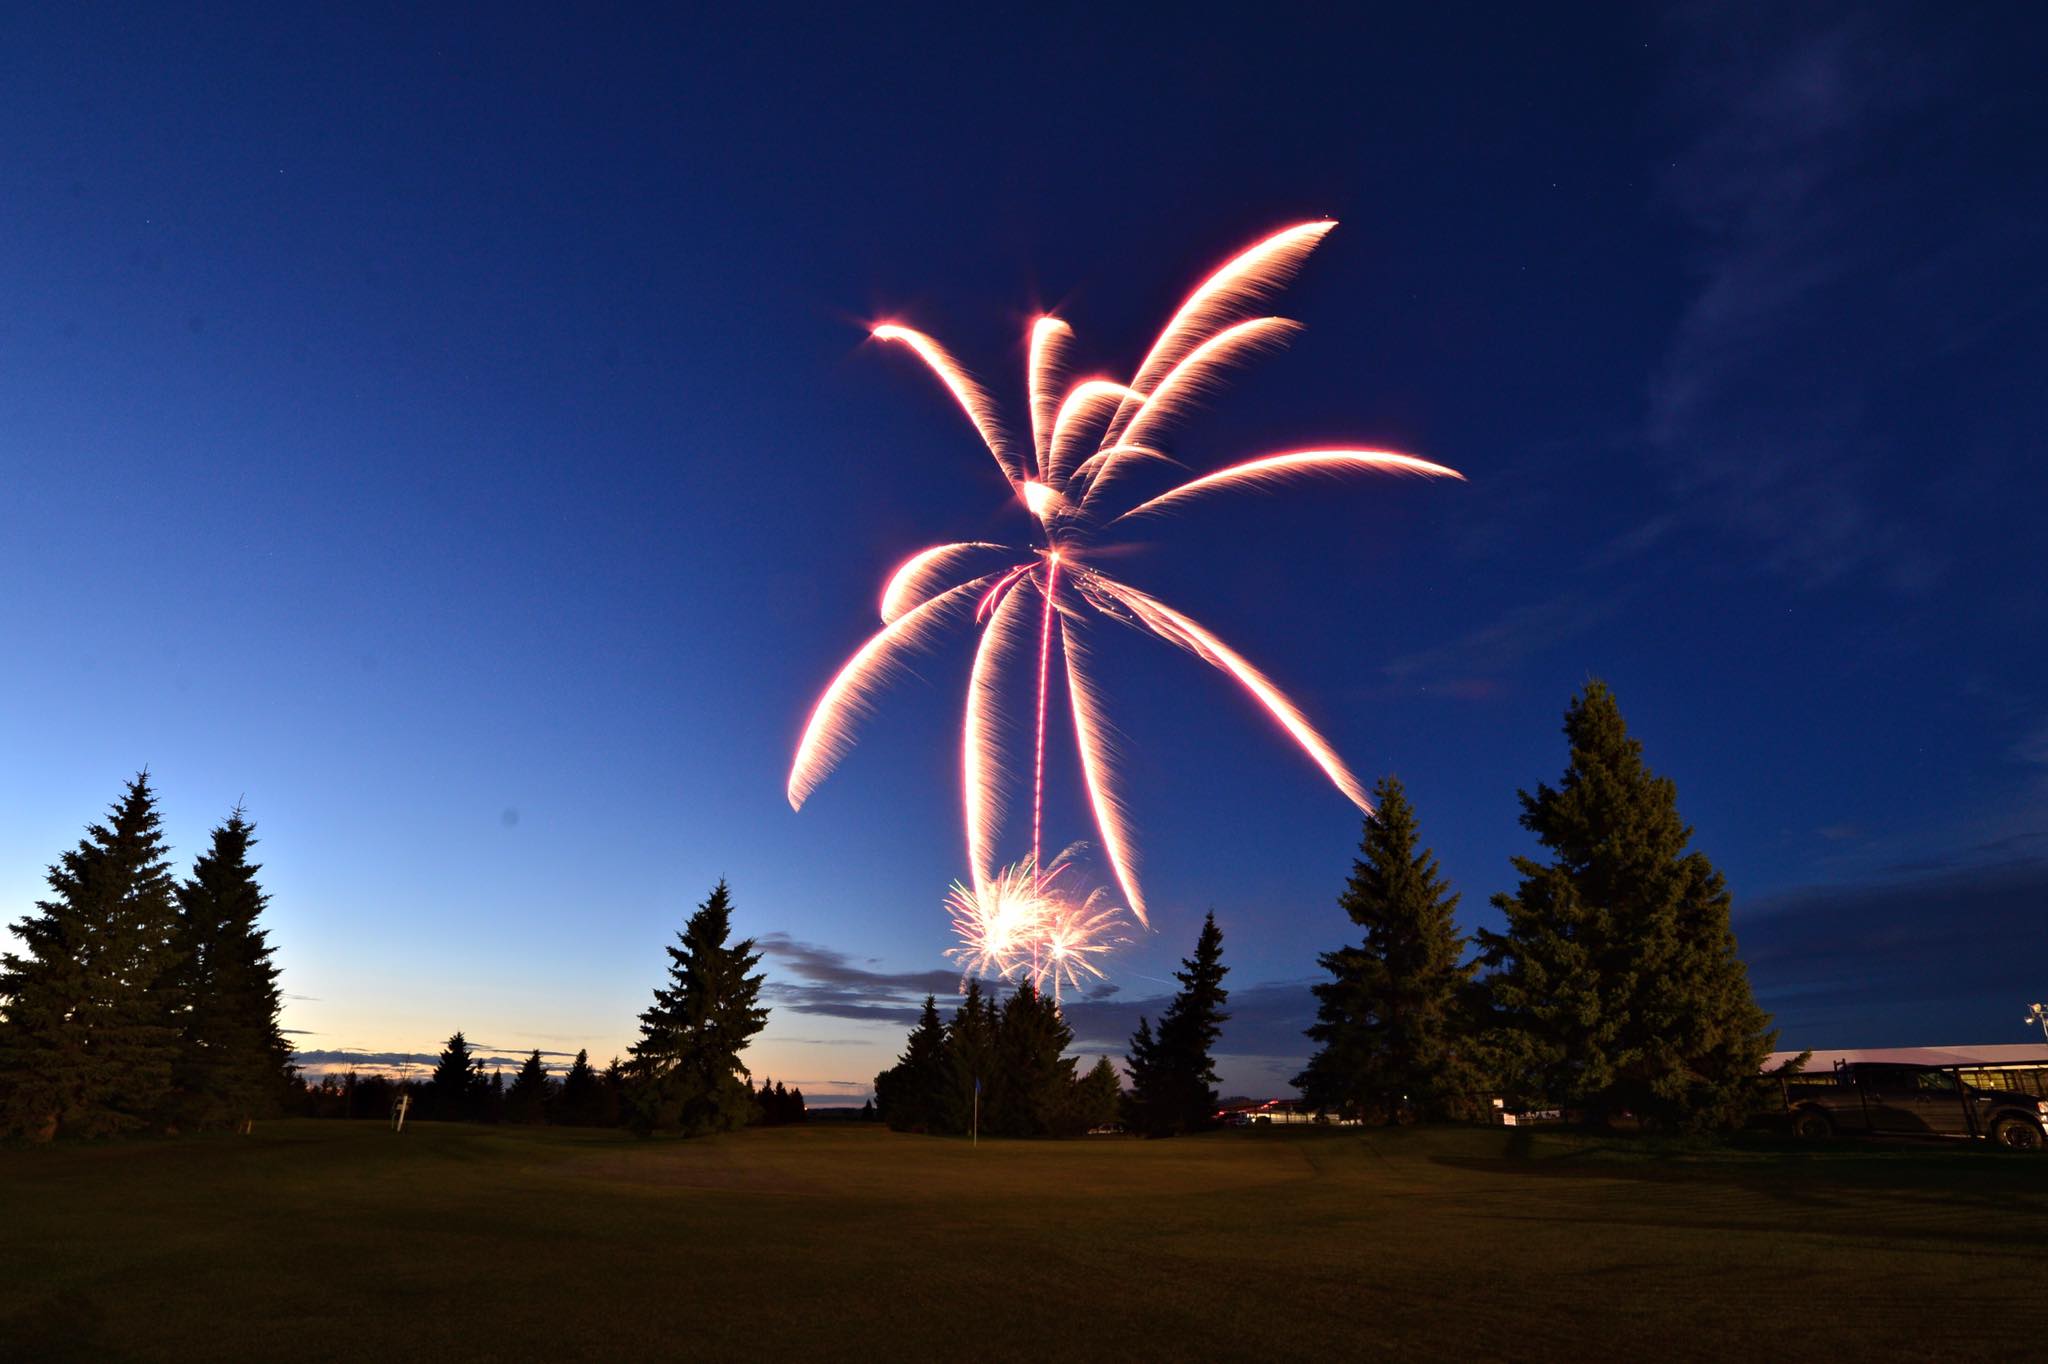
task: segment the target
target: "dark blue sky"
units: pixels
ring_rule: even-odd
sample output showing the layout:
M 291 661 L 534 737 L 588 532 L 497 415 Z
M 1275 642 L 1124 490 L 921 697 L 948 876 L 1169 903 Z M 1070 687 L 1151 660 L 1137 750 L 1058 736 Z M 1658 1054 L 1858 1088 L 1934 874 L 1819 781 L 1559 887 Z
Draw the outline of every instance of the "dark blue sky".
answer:
M 882 576 L 910 548 L 1027 529 L 957 411 L 901 353 L 864 342 L 864 324 L 891 315 L 939 335 L 1018 412 L 1023 326 L 1055 306 L 1093 369 L 1128 372 L 1186 287 L 1228 252 L 1289 221 L 1341 220 L 1279 309 L 1308 327 L 1186 427 L 1191 464 L 1325 442 L 1392 445 L 1462 468 L 1467 486 L 1362 481 L 1222 501 L 1155 524 L 1125 570 L 1259 660 L 1364 774 L 1401 773 L 1474 925 L 1522 850 L 1515 793 L 1561 769 L 1560 711 L 1588 675 L 1605 677 L 1738 895 L 1737 925 L 1760 991 L 1796 1046 L 2006 1042 L 2047 981 L 2048 723 L 2041 551 L 2048 190 L 2038 11 L 2021 7 L 1699 12 L 1322 9 L 1163 15 L 1035 8 L 890 20 L 853 9 L 758 25 L 734 18 L 208 9 L 202 17 L 19 10 L 0 20 L 0 530 L 9 587 L 0 597 L 0 895 L 26 911 L 45 865 L 145 762 L 159 778 L 181 854 L 240 797 L 260 825 L 299 1040 L 309 1050 L 421 1051 L 456 1027 L 502 1048 L 618 1050 L 660 969 L 660 945 L 717 876 L 731 878 L 744 931 L 772 935 L 780 1011 L 761 1054 L 773 1074 L 854 1094 L 898 1041 L 902 998 L 942 980 L 940 895 L 961 867 L 953 748 L 966 648 L 942 653 L 889 695 L 858 749 L 799 815 L 782 798 L 787 759 L 812 696 L 868 629 Z M 1159 931 L 1118 958 L 1115 993 L 1074 1010 L 1087 1041 L 1116 1040 L 1215 906 L 1243 994 L 1227 1078 L 1255 1089 L 1292 1070 L 1314 956 L 1351 932 L 1333 906 L 1357 838 L 1356 814 L 1213 673 L 1133 635 L 1105 654 Z M 1085 833 L 1072 773 L 1055 766 L 1054 833 Z

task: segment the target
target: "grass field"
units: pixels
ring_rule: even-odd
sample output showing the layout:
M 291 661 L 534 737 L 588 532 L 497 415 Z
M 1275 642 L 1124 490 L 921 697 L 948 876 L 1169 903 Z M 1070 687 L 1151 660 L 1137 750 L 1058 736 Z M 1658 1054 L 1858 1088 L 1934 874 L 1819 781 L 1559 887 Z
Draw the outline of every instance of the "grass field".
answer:
M 2031 1353 L 2048 1295 L 2048 1159 L 1951 1149 L 1669 1149 L 1507 1129 L 1343 1133 L 1252 1130 L 1165 1142 L 963 1143 L 847 1126 L 759 1130 L 711 1140 L 642 1142 L 613 1133 L 420 1125 L 399 1137 L 372 1123 L 274 1123 L 251 1137 L 0 1151 L 0 1358 L 779 1358 L 788 1356 L 1238 1358 L 1262 1355 L 1702 1358 L 1740 1354 L 1894 1360 Z

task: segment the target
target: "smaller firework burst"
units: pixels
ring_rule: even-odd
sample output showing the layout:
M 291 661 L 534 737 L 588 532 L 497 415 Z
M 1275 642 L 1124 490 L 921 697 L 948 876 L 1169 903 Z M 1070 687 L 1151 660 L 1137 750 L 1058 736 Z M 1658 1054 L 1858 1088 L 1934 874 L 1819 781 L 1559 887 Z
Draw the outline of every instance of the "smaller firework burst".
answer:
M 1081 987 L 1086 980 L 1104 978 L 1095 960 L 1123 941 L 1124 916 L 1107 887 L 1082 895 L 1073 889 L 1075 845 L 1053 858 L 1041 875 L 1031 857 L 997 871 L 973 886 L 957 882 L 950 887 L 946 903 L 958 944 L 945 954 L 968 976 L 991 976 L 1007 979 L 1029 978 L 1041 991 L 1049 988 L 1057 1001 L 1066 986 Z
M 1035 981 L 1042 990 L 1049 981 L 1056 1002 L 1061 996 L 1063 984 L 1081 989 L 1087 981 L 1106 978 L 1094 960 L 1127 940 L 1122 933 L 1125 925 L 1121 909 L 1113 904 L 1110 890 L 1098 888 L 1079 904 L 1056 900 L 1050 901 L 1044 922 Z

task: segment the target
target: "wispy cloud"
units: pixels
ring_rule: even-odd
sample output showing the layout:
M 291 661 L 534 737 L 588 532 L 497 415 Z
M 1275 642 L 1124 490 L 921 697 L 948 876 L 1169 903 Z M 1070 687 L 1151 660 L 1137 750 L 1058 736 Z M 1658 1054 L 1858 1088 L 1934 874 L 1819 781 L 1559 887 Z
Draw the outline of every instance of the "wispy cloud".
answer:
M 2042 723 L 2021 736 L 2013 747 L 2013 756 L 2020 762 L 2034 766 L 2048 767 L 2048 723 Z
M 1592 549 L 1563 587 L 1538 600 L 1511 607 L 1493 619 L 1445 643 L 1397 657 L 1383 666 L 1384 675 L 1398 688 L 1421 690 L 1430 688 L 1475 698 L 1493 695 L 1527 658 L 1589 634 L 1625 612 L 1652 590 L 1652 577 L 1640 564 L 1675 529 L 1676 518 L 1662 514 L 1627 529 Z M 1638 570 L 1621 576 L 1613 570 L 1629 565 Z
M 320 1071 L 356 1068 L 366 1070 L 408 1067 L 433 1067 L 439 1058 L 436 1053 L 411 1053 L 342 1048 L 301 1050 L 294 1051 L 293 1061 L 303 1069 Z
M 471 1049 L 478 1054 L 486 1056 L 515 1056 L 523 1060 L 534 1048 L 505 1047 L 477 1042 L 471 1042 Z M 566 1051 L 556 1051 L 541 1049 L 538 1054 L 545 1060 L 555 1059 L 572 1060 L 577 1053 Z
M 1906 517 L 1887 512 L 1871 494 L 1888 461 L 1900 459 L 1885 412 L 1904 373 L 1922 361 L 1967 288 L 1978 225 L 1959 221 L 1925 198 L 1941 177 L 1900 173 L 1896 163 L 1930 132 L 1938 55 L 1919 37 L 1893 34 L 1865 16 L 1826 29 L 1795 6 L 1767 42 L 1717 16 L 1684 28 L 1681 49 L 1691 54 L 1674 103 L 1687 132 L 1663 179 L 1667 198 L 1693 233 L 1696 289 L 1650 388 L 1648 438 L 1689 505 L 1736 533 L 1759 563 L 1809 584 L 1870 568 L 1899 591 L 1921 592 L 1940 568 Z
M 1799 889 L 1742 906 L 1735 926 L 1760 1001 L 1777 1014 L 1788 1046 L 1958 1044 L 2024 1039 L 2014 1033 L 2024 1002 L 2040 996 L 2039 959 L 2012 946 L 2041 940 L 2048 917 L 2048 859 L 2032 858 L 1901 874 L 1857 884 Z
M 776 967 L 763 989 L 764 998 L 777 1007 L 798 1013 L 863 1021 L 913 1025 L 926 995 L 946 996 L 957 992 L 959 973 L 945 970 L 891 972 L 874 969 L 873 962 L 778 932 L 762 935 L 756 942 Z
M 1434 688 L 1469 697 L 1487 696 L 1526 659 L 1545 649 L 1585 635 L 1619 615 L 1641 589 L 1624 585 L 1603 590 L 1590 587 L 1574 587 L 1538 601 L 1509 609 L 1499 617 L 1451 641 L 1401 656 L 1384 665 L 1383 671 L 1397 687 Z
M 1302 1032 L 1314 1021 L 1315 1001 L 1306 979 L 1253 984 L 1231 988 L 1226 1007 L 1230 1015 L 1217 1048 L 1218 1054 L 1244 1058 L 1268 1058 L 1287 1064 L 1291 1075 L 1306 1058 L 1310 1047 Z M 1141 1016 L 1156 1021 L 1171 999 L 1167 994 L 1137 999 L 1083 1000 L 1066 1004 L 1062 1010 L 1075 1035 L 1074 1049 L 1086 1052 L 1106 1051 L 1121 1056 Z

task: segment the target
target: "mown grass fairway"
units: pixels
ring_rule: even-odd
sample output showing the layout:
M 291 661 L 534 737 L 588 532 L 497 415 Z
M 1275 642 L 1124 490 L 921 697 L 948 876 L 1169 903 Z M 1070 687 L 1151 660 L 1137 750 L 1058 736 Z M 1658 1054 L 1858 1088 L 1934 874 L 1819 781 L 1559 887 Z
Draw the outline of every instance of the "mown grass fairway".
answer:
M 1979 1151 L 1899 1149 L 1653 1151 L 1632 1143 L 1495 1130 L 1353 1133 L 1250 1131 L 1163 1142 L 963 1143 L 840 1126 L 754 1131 L 714 1140 L 641 1142 L 615 1133 L 420 1125 L 398 1138 L 374 1123 L 273 1123 L 254 1137 L 0 1151 L 0 1358 L 706 1358 L 794 1356 L 1235 1358 L 1262 1355 L 1562 1357 L 1589 1353 L 1701 1358 L 1734 1353 L 1845 1358 L 1975 1357 L 2030 1338 L 2048 1280 L 2048 1161 Z

